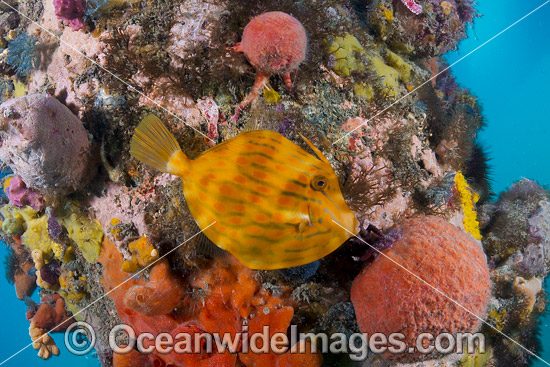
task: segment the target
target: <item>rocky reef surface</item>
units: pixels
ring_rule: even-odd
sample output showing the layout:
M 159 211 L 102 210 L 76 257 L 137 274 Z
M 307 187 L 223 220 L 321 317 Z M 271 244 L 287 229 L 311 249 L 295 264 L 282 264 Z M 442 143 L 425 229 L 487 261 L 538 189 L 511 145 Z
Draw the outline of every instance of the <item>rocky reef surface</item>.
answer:
M 30 339 L 40 358 L 63 358 L 49 333 L 64 331 L 72 322 L 83 321 L 95 327 L 97 359 L 104 366 L 527 366 L 542 347 L 536 335 L 539 319 L 547 304 L 542 284 L 550 269 L 550 193 L 535 182 L 523 178 L 497 197 L 491 191 L 487 155 L 474 138 L 484 123 L 481 107 L 475 96 L 456 82 L 441 55 L 455 48 L 477 16 L 473 1 L 327 0 L 282 1 L 218 0 L 195 1 L 89 0 L 7 0 L 0 5 L 0 157 L 2 163 L 1 236 L 9 250 L 5 269 L 30 323 Z M 275 131 L 312 154 L 302 135 L 330 161 L 349 208 L 361 224 L 360 231 L 327 256 L 301 267 L 273 270 L 251 270 L 202 235 L 188 208 L 179 178 L 146 167 L 130 155 L 130 142 L 136 126 L 147 115 L 156 114 L 173 133 L 185 153 L 191 160 L 243 132 L 262 129 Z M 109 343 L 110 329 L 123 322 L 140 335 L 222 333 L 234 336 L 248 329 L 250 334 L 269 328 L 269 336 L 290 334 L 295 325 L 299 331 L 349 338 L 357 333 L 403 333 L 407 348 L 420 333 L 481 333 L 486 339 L 486 351 L 368 353 L 361 362 L 349 357 L 361 353 L 354 344 L 318 353 L 324 342 L 322 338 L 296 342 L 303 352 L 247 353 L 240 342 L 229 352 L 145 352 L 130 348 L 129 353 L 114 353 Z M 116 335 L 117 345 L 133 344 L 127 335 Z M 40 304 L 28 298 L 39 291 Z

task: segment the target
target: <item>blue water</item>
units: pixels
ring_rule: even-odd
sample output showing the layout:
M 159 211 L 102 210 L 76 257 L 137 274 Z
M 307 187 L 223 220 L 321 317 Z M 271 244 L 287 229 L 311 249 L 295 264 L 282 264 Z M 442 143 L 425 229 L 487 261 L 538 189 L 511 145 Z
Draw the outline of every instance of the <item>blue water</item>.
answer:
M 547 25 L 550 14 L 550 4 L 548 4 L 494 40 L 452 67 L 452 71 L 459 83 L 478 97 L 484 108 L 484 114 L 488 126 L 479 133 L 479 140 L 488 149 L 492 156 L 491 165 L 493 169 L 493 190 L 498 194 L 512 183 L 522 177 L 536 180 L 544 186 L 550 185 L 550 106 L 548 89 L 550 85 L 550 36 Z M 479 0 L 477 8 L 484 17 L 476 19 L 474 28 L 470 30 L 468 39 L 462 41 L 457 52 L 448 53 L 447 58 L 450 64 L 463 56 L 543 3 L 543 1 L 529 0 L 513 1 Z M 542 333 L 543 351 L 539 356 L 550 364 L 550 318 L 547 314 L 542 321 Z M 537 360 L 532 366 L 541 367 L 549 365 Z M 547 280 L 545 289 L 550 293 L 550 282 Z
M 515 181 L 522 177 L 533 179 L 544 185 L 550 185 L 550 104 L 548 100 L 550 84 L 550 34 L 545 23 L 550 17 L 550 4 L 543 8 L 456 65 L 452 67 L 453 74 L 461 85 L 470 89 L 481 101 L 488 126 L 479 135 L 479 140 L 491 152 L 493 172 L 493 190 L 498 193 Z M 484 17 L 476 19 L 474 28 L 469 30 L 469 38 L 461 42 L 459 50 L 448 55 L 450 64 L 481 44 L 538 6 L 543 1 L 527 0 L 502 2 L 494 0 L 480 0 L 477 7 Z M 13 286 L 8 284 L 4 276 L 0 274 L 0 289 L 5 317 L 0 339 L 2 346 L 0 362 L 18 350 L 28 345 L 30 341 L 24 303 L 16 298 Z M 97 360 L 89 357 L 75 357 L 65 349 L 61 334 L 54 338 L 62 354 L 45 362 L 37 357 L 35 350 L 29 347 L 5 364 L 5 366 L 97 366 Z M 543 338 L 544 349 L 540 357 L 550 362 L 550 318 L 546 316 L 543 320 Z M 3 243 L 0 247 L 0 260 L 5 257 L 6 249 Z M 534 362 L 535 367 L 547 366 L 541 362 Z M 546 282 L 546 289 L 550 292 L 550 282 Z

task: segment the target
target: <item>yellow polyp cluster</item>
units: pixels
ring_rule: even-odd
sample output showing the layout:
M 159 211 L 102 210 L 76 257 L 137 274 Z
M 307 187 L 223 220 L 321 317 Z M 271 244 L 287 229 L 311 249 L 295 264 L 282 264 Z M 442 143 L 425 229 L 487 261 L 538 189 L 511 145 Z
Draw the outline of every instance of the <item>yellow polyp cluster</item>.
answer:
M 31 250 L 38 249 L 42 251 L 45 260 L 47 261 L 54 256 L 59 259 L 63 258 L 65 254 L 65 246 L 55 242 L 49 236 L 47 218 L 45 215 L 39 216 L 37 211 L 29 206 L 18 208 L 12 205 L 8 204 L 0 208 L 0 213 L 3 217 L 2 229 L 6 234 L 13 235 L 21 234 L 21 243 Z
M 3 187 L 4 192 L 6 192 L 6 191 L 9 186 L 10 182 L 13 177 L 8 177 L 4 180 Z
M 48 228 L 47 217 L 44 215 L 36 219 L 31 220 L 27 222 L 27 229 L 21 237 L 21 242 L 31 250 L 39 249 L 44 253 L 44 257 L 48 259 L 55 255 L 59 258 L 61 254 L 62 250 L 60 245 L 51 240 L 48 233 Z
M 400 78 L 403 82 L 408 82 L 411 80 L 412 66 L 404 61 L 400 56 L 389 50 L 386 50 L 385 57 L 386 63 L 398 71 Z
M 494 308 L 488 313 L 488 317 L 490 321 L 491 325 L 493 325 L 498 331 L 502 331 L 504 329 L 506 316 L 506 310 L 502 308 L 499 312 L 496 308 Z
M 128 245 L 129 249 L 132 254 L 132 258 L 123 262 L 121 269 L 126 272 L 131 273 L 135 272 L 151 264 L 158 259 L 159 253 L 157 249 L 151 244 L 146 236 L 141 236 L 140 238 L 132 242 Z
M 97 220 L 91 220 L 86 216 L 75 213 L 71 213 L 71 214 L 61 219 L 60 221 L 67 230 L 70 239 L 75 242 L 87 262 L 95 263 L 100 253 L 103 236 L 103 230 L 100 224 Z
M 83 276 L 77 276 L 71 271 L 64 270 L 60 275 L 59 280 L 60 289 L 59 293 L 64 299 L 69 309 L 73 314 L 77 313 L 80 307 L 77 305 L 88 295 L 85 291 L 87 284 L 87 279 Z
M 46 262 L 55 257 L 63 262 L 69 262 L 75 259 L 75 251 L 73 246 L 57 242 L 51 239 L 48 230 L 48 217 L 44 214 L 39 216 L 39 212 L 29 206 L 18 208 L 10 204 L 7 204 L 0 208 L 0 213 L 4 219 L 2 226 L 2 230 L 5 234 L 12 235 L 21 235 L 21 243 L 31 250 L 40 249 Z M 74 213 L 72 213 L 58 219 L 61 225 L 66 228 L 70 238 L 80 249 L 85 259 L 89 262 L 95 262 L 101 250 L 101 244 L 103 237 L 103 230 L 98 221 L 91 220 L 84 216 Z
M 379 12 L 383 15 L 386 20 L 390 23 L 392 22 L 394 17 L 393 15 L 393 11 L 390 9 L 384 4 L 379 4 L 378 7 Z
M 328 52 L 334 56 L 336 60 L 333 69 L 339 76 L 346 77 L 350 76 L 353 71 L 363 71 L 365 68 L 363 63 L 360 58 L 360 55 L 366 54 L 365 50 L 354 35 L 346 33 L 344 37 L 334 37 L 334 39 L 328 43 Z
M 472 191 L 463 174 L 459 171 L 455 176 L 455 186 L 459 194 L 464 216 L 463 223 L 466 230 L 469 233 L 476 239 L 481 240 L 481 234 L 479 228 L 479 223 L 477 219 L 477 214 L 475 206 L 476 203 L 479 199 L 479 195 Z
M 120 222 L 121 221 L 117 218 L 112 218 L 110 222 L 110 227 L 109 231 L 110 233 L 115 239 L 120 240 L 122 239 L 120 235 L 121 235 L 121 228 L 117 226 Z
M 399 83 L 400 75 L 398 71 L 392 67 L 386 64 L 384 60 L 381 56 L 377 55 L 370 55 L 369 58 L 371 70 L 376 74 L 378 81 L 378 85 L 380 89 L 385 95 L 389 97 L 393 97 L 397 96 L 399 88 Z
M 474 354 L 465 354 L 463 358 L 461 359 L 460 364 L 463 367 L 482 367 L 487 366 L 489 361 L 491 358 L 491 352 L 490 348 L 481 353 L 478 348 Z
M 38 212 L 29 206 L 22 208 L 18 208 L 12 205 L 8 204 L 0 208 L 0 213 L 4 219 L 1 225 L 2 231 L 6 234 L 12 236 L 17 236 L 22 234 L 27 228 L 27 222 L 36 218 Z
M 263 90 L 263 96 L 267 103 L 271 104 L 275 104 L 281 102 L 282 98 L 278 92 L 276 91 L 267 83 Z
M 334 72 L 342 77 L 350 77 L 354 73 L 366 71 L 368 69 L 376 75 L 377 82 L 374 85 L 388 97 L 396 97 L 399 93 L 400 81 L 407 83 L 412 80 L 412 66 L 398 55 L 387 49 L 378 50 L 373 48 L 366 49 L 362 46 L 357 38 L 350 34 L 346 33 L 343 37 L 334 37 L 327 45 L 327 51 L 335 57 L 335 62 L 333 68 Z M 354 85 L 354 94 L 358 96 L 365 97 L 369 100 L 373 98 L 373 87 L 363 82 L 357 81 Z M 386 16 L 393 20 L 393 13 L 386 9 L 390 13 Z

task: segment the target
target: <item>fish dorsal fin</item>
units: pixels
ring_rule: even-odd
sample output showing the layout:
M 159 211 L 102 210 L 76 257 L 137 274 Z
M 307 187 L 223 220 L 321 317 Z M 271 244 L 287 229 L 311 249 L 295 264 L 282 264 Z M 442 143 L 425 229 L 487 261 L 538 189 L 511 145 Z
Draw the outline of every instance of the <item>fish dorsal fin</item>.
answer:
M 330 163 L 320 150 L 319 150 L 305 137 L 300 133 L 298 133 L 300 136 L 308 145 L 314 152 L 319 159 L 324 162 L 330 165 Z

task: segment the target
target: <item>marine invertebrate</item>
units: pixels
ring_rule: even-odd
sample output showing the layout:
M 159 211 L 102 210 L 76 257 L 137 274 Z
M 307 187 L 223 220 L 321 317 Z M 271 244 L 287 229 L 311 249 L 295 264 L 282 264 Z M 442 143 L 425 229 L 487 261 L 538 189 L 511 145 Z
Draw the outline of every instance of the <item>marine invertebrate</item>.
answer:
M 41 59 L 41 55 L 37 48 L 38 37 L 29 35 L 23 31 L 20 31 L 16 38 L 8 42 L 8 52 L 6 60 L 8 64 L 14 68 L 17 76 L 23 77 L 27 77 L 36 69 L 40 66 Z
M 414 0 L 401 0 L 402 3 L 412 12 L 417 15 L 421 14 L 423 9 L 422 5 L 418 3 Z
M 44 258 L 44 254 L 42 250 L 37 248 L 31 252 L 34 263 L 36 270 L 36 282 L 37 286 L 45 289 L 54 290 L 58 290 L 59 286 L 56 279 L 55 283 L 51 283 L 42 279 L 41 270 L 45 268 L 46 263 Z
M 31 310 L 30 314 L 27 314 L 27 317 L 32 324 L 36 327 L 51 332 L 58 332 L 66 330 L 69 325 L 74 321 L 72 315 L 65 310 L 65 302 L 63 298 L 56 294 L 47 294 L 41 298 L 40 304 L 36 310 Z
M 384 250 L 384 256 L 380 256 L 363 270 L 353 283 L 351 291 L 351 297 L 361 331 L 368 333 L 380 332 L 388 335 L 395 331 L 405 334 L 404 343 L 414 348 L 416 338 L 421 332 L 439 333 L 474 332 L 480 327 L 480 319 L 484 318 L 491 290 L 491 284 L 485 255 L 480 246 L 465 233 L 442 219 L 434 216 L 406 219 L 400 226 L 401 235 L 390 249 Z M 387 353 L 383 355 L 389 359 L 414 360 L 428 356 L 417 354 L 408 354 L 404 355 Z M 460 308 L 451 299 L 462 305 L 477 317 Z M 431 284 L 442 293 L 437 292 L 425 283 Z M 410 271 L 406 271 L 394 263 L 399 264 Z
M 131 154 L 144 163 L 156 169 L 177 175 L 183 179 L 183 188 L 188 207 L 199 227 L 214 244 L 229 251 L 248 267 L 259 269 L 275 269 L 297 266 L 312 262 L 332 252 L 351 236 L 340 225 L 352 233 L 358 233 L 358 223 L 342 196 L 337 178 L 329 162 L 317 148 L 304 138 L 317 157 L 311 155 L 276 132 L 264 130 L 246 132 L 211 149 L 194 160 L 187 159 L 173 136 L 156 116 L 148 115 L 137 128 L 131 142 Z
M 31 94 L 4 102 L 0 107 L 0 157 L 30 188 L 38 190 L 43 193 L 63 195 L 81 188 L 90 178 L 94 165 L 90 158 L 90 145 L 88 139 L 88 134 L 81 122 L 69 109 L 54 98 L 46 94 Z
M 125 305 L 146 316 L 151 316 L 167 314 L 171 312 L 180 305 L 185 293 L 184 287 L 182 285 L 180 279 L 172 275 L 168 262 L 164 257 L 155 264 L 152 268 L 149 280 L 146 284 L 134 286 L 128 290 L 124 298 Z
M 536 302 L 537 295 L 542 289 L 542 284 L 541 280 L 535 277 L 527 280 L 522 277 L 516 277 L 514 280 L 513 287 L 515 291 L 521 293 L 526 296 L 527 301 L 526 304 L 525 309 L 527 313 L 531 312 Z
M 365 67 L 362 59 L 367 53 L 356 37 L 348 33 L 343 36 L 336 36 L 327 43 L 327 51 L 336 58 L 332 68 L 337 74 L 344 77 L 348 77 L 354 72 L 363 71 Z
M 477 214 L 475 204 L 479 199 L 479 195 L 471 190 L 463 174 L 460 171 L 455 174 L 455 186 L 459 194 L 464 216 L 463 223 L 466 230 L 468 232 L 476 239 L 481 239 L 481 235 L 477 218 Z
M 54 5 L 55 9 L 55 14 L 58 18 L 63 20 L 67 22 L 73 31 L 77 31 L 84 27 L 83 17 L 84 17 L 86 9 L 86 0 L 53 0 Z
M 21 242 L 31 250 L 39 250 L 45 259 L 49 259 L 53 256 L 60 258 L 62 254 L 62 246 L 58 243 L 50 239 L 48 232 L 47 217 L 43 215 L 35 219 L 32 219 L 26 222 L 27 227 L 21 238 Z
M 53 216 L 49 216 L 47 221 L 48 225 L 48 234 L 51 239 L 54 240 L 59 237 L 63 230 L 61 225 L 57 219 Z
M 0 212 L 4 219 L 2 224 L 2 228 L 5 233 L 13 233 L 20 237 L 21 243 L 31 250 L 39 249 L 45 260 L 49 260 L 54 257 L 64 262 L 70 261 L 74 258 L 74 254 L 72 246 L 68 246 L 57 238 L 54 240 L 50 234 L 50 218 L 45 214 L 39 215 L 39 212 L 28 206 L 20 208 L 14 207 L 10 203 L 0 208 Z M 91 237 L 79 242 L 84 247 L 80 250 L 84 252 L 91 251 L 93 254 L 93 249 L 87 249 L 85 243 L 89 242 L 93 243 L 93 233 L 89 233 Z
M 483 244 L 491 260 L 498 266 L 507 260 L 510 256 L 518 251 L 522 251 L 531 243 L 540 243 L 541 237 L 532 237 L 531 230 L 530 219 L 539 224 L 543 228 L 549 222 L 543 216 L 539 217 L 541 206 L 548 201 L 548 192 L 534 181 L 523 179 L 513 184 L 507 191 L 501 193 L 496 203 L 487 203 L 481 207 L 486 223 L 483 229 Z
M 26 250 L 20 245 L 14 244 L 9 250 L 4 263 L 6 273 L 6 277 L 9 282 L 14 284 L 17 298 L 21 300 L 25 299 L 25 297 L 31 296 L 36 286 L 36 276 L 30 272 L 34 265 L 33 261 Z
M 530 217 L 528 221 L 529 225 L 529 231 L 531 236 L 536 239 L 543 242 L 550 242 L 550 196 L 547 200 L 542 200 L 538 203 L 540 208 L 537 213 Z
M 87 281 L 85 277 L 77 274 L 77 273 L 63 269 L 58 279 L 60 288 L 58 292 L 64 299 L 69 310 L 75 313 L 79 310 L 79 305 L 83 299 L 85 299 L 87 295 Z
M 10 203 L 18 207 L 21 207 L 27 205 L 31 206 L 34 209 L 40 211 L 43 207 L 43 197 L 37 192 L 33 190 L 28 188 L 21 178 L 18 176 L 16 176 L 11 178 L 7 178 L 4 184 L 5 188 L 4 190 L 6 194 L 10 201 Z
M 158 250 L 154 247 L 146 236 L 142 236 L 136 240 L 129 243 L 128 247 L 133 257 L 129 260 L 125 260 L 122 265 L 122 270 L 129 273 L 132 273 L 151 264 L 157 260 L 159 255 Z
M 103 238 L 103 230 L 100 224 L 97 220 L 88 218 L 82 214 L 72 213 L 59 220 L 67 230 L 69 238 L 76 243 L 86 261 L 91 263 L 95 263 L 101 251 L 101 245 Z
M 60 274 L 60 262 L 56 261 L 57 260 L 52 260 L 41 268 L 40 271 L 40 277 L 46 282 L 52 285 L 56 285 L 58 283 L 58 279 Z
M 491 182 L 491 169 L 489 164 L 490 158 L 484 148 L 477 142 L 472 148 L 472 150 L 465 164 L 464 171 L 464 175 L 467 180 L 480 196 L 479 204 L 489 199 L 494 195 L 491 189 L 490 180 Z
M 29 329 L 29 334 L 33 343 L 32 345 L 34 349 L 39 351 L 38 356 L 43 359 L 48 359 L 52 355 L 59 355 L 59 350 L 55 343 L 53 339 L 47 332 L 47 330 L 40 328 L 36 326 L 31 322 Z
M 390 66 L 386 64 L 381 56 L 377 55 L 373 55 L 368 57 L 370 64 L 370 69 L 375 73 L 377 80 L 378 85 L 380 89 L 386 96 L 390 97 L 394 97 L 398 95 L 399 91 L 399 83 L 400 75 L 399 71 Z
M 307 47 L 307 37 L 304 28 L 300 22 L 289 14 L 277 11 L 262 13 L 253 18 L 246 26 L 243 32 L 242 40 L 232 48 L 237 52 L 243 52 L 250 63 L 257 70 L 256 80 L 250 93 L 237 107 L 232 120 L 236 122 L 242 110 L 249 104 L 255 101 L 272 75 L 281 75 L 287 87 L 292 88 L 291 74 L 305 59 Z
M 191 289 L 187 289 L 180 308 L 169 313 L 152 316 L 146 316 L 129 307 L 125 301 L 133 289 L 141 289 L 151 283 L 132 278 L 123 284 L 120 283 L 127 275 L 119 269 L 124 259 L 107 237 L 99 260 L 104 267 L 103 283 L 106 290 L 113 290 L 107 295 L 114 300 L 119 316 L 124 323 L 132 326 L 137 333 L 151 332 L 155 335 L 161 332 L 169 332 L 174 336 L 181 332 L 192 334 L 206 332 L 228 333 L 233 336 L 242 331 L 242 324 L 246 321 L 250 333 L 262 331 L 264 326 L 270 326 L 270 334 L 286 331 L 293 317 L 293 308 L 288 306 L 288 300 L 285 296 L 286 290 L 276 294 L 262 288 L 253 271 L 245 267 L 230 255 L 225 262 L 213 261 L 203 269 L 198 269 L 189 276 L 187 282 Z M 312 353 L 306 346 L 304 354 L 288 353 L 281 354 L 272 352 L 264 354 L 250 353 L 241 353 L 241 346 L 237 345 L 233 353 L 216 353 L 176 353 L 162 354 L 158 353 L 134 355 L 135 360 L 141 360 L 144 366 L 153 365 L 160 366 L 165 365 L 205 367 L 210 366 L 225 366 L 230 367 L 243 365 L 248 367 L 259 366 L 298 366 L 319 367 L 322 360 L 321 355 Z M 126 358 L 115 356 L 115 367 L 128 365 Z M 166 262 L 159 270 L 166 275 L 169 270 Z M 176 275 L 172 275 L 174 281 L 182 282 Z M 158 289 L 162 294 L 167 289 Z

